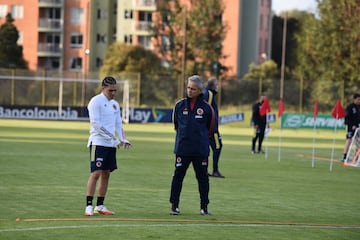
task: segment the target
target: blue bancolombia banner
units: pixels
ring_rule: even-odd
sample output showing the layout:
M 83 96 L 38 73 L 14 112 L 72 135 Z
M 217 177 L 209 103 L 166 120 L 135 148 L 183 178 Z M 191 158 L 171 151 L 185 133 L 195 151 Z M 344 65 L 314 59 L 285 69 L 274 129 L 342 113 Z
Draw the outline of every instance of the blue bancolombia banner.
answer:
M 64 120 L 84 120 L 89 118 L 88 111 L 86 107 L 64 107 L 59 110 L 59 107 L 41 106 L 12 106 L 0 105 L 0 118 L 32 119 L 55 120 L 59 119 Z M 172 122 L 172 113 L 173 109 L 161 108 L 129 108 L 129 123 L 168 123 Z M 237 113 L 233 114 L 225 115 L 219 117 L 219 124 L 227 124 L 225 123 L 244 121 L 244 113 Z
M 88 119 L 89 115 L 86 107 L 64 107 L 59 110 L 59 107 L 41 106 L 8 106 L 0 105 L 0 118 L 32 119 L 55 120 L 59 119 L 64 120 L 81 120 Z M 142 123 L 159 122 L 166 123 L 171 122 L 172 114 L 172 109 L 154 108 L 129 108 L 129 123 Z

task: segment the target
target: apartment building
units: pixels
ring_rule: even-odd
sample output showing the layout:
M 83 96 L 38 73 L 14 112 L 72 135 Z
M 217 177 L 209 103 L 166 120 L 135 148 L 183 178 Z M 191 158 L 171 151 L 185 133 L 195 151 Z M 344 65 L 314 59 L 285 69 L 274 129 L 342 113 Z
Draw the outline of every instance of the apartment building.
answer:
M 28 63 L 31 70 L 42 70 L 40 69 L 73 71 L 84 73 L 93 70 L 98 69 L 102 64 L 108 45 L 115 41 L 116 37 L 116 22 L 117 0 L 0 0 L 0 24 L 4 23 L 6 14 L 10 12 L 14 19 L 14 23 L 19 31 L 20 37 L 18 44 L 23 46 L 23 54 L 25 59 Z
M 227 35 L 223 43 L 223 53 L 228 57 L 221 63 L 229 68 L 228 74 L 240 77 L 248 71 L 248 66 L 252 63 L 258 64 L 265 60 L 270 55 L 271 37 L 271 0 L 223 0 L 225 7 L 224 13 L 222 17 L 224 23 L 228 25 L 228 30 Z M 147 49 L 156 50 L 152 44 L 151 39 L 151 27 L 158 0 L 129 0 L 118 2 L 117 35 L 117 41 L 132 44 L 141 44 Z M 191 4 L 190 0 L 182 0 L 182 4 Z
M 6 14 L 10 12 L 15 20 L 14 22 L 20 33 L 18 44 L 22 45 L 24 57 L 29 64 L 30 70 L 49 69 L 55 69 L 85 73 L 92 71 L 98 71 L 104 61 L 107 47 L 115 41 L 131 44 L 139 44 L 148 49 L 156 51 L 152 41 L 151 27 L 157 8 L 157 0 L 0 0 L 0 24 L 4 23 Z M 271 17 L 271 0 L 224 0 L 225 10 L 222 19 L 229 27 L 223 46 L 223 52 L 227 57 L 222 64 L 229 67 L 229 75 L 242 76 L 247 70 L 250 63 L 259 63 L 265 57 L 270 55 Z M 183 3 L 189 4 L 190 0 L 183 0 Z

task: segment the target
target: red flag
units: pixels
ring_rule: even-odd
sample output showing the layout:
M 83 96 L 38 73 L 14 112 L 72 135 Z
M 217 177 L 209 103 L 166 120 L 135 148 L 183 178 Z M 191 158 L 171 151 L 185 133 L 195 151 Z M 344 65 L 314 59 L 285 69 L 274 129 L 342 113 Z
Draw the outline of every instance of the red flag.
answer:
M 332 111 L 332 116 L 336 119 L 340 119 L 346 116 L 346 113 L 341 104 L 340 100 L 337 100 L 337 101 Z
M 315 121 L 318 113 L 318 102 L 319 101 L 315 100 L 314 105 L 314 119 Z
M 281 117 L 284 111 L 284 105 L 283 100 L 281 97 L 280 100 L 278 110 L 278 117 Z
M 261 106 L 259 110 L 260 115 L 263 116 L 267 114 L 267 113 L 271 111 L 269 102 L 267 96 L 266 98 L 265 96 L 264 101 Z

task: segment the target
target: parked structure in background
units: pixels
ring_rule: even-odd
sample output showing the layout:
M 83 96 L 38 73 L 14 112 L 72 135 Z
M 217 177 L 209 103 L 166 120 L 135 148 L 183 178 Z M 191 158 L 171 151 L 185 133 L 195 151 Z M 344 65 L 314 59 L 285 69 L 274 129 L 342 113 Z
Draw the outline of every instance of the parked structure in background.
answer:
M 30 70 L 40 70 L 44 69 L 79 72 L 86 75 L 89 71 L 97 72 L 102 65 L 108 46 L 116 41 L 131 44 L 139 44 L 148 49 L 155 50 L 152 44 L 152 36 L 151 27 L 153 20 L 153 15 L 157 10 L 158 0 L 21 0 L 17 1 L 9 0 L 1 0 L 0 5 L 0 24 L 4 23 L 6 14 L 10 12 L 15 20 L 14 22 L 20 33 L 19 45 L 23 46 L 24 59 L 28 61 Z M 261 56 L 270 56 L 271 18 L 271 0 L 223 0 L 225 7 L 223 19 L 230 26 L 223 44 L 225 53 L 228 57 L 222 64 L 230 69 L 228 74 L 240 77 L 247 72 L 250 63 L 258 63 L 262 61 Z M 189 0 L 181 0 L 181 2 L 189 2 Z

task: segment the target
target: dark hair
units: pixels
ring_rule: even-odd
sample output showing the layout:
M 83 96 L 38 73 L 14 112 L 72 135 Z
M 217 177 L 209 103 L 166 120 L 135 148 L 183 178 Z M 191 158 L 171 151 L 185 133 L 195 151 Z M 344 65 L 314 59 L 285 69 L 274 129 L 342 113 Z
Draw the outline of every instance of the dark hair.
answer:
M 115 78 L 111 77 L 112 76 L 109 76 L 105 77 L 102 81 L 102 86 L 115 85 L 116 83 L 116 82 Z
M 212 89 L 216 87 L 217 81 L 217 79 L 213 77 L 212 77 L 208 79 L 207 83 L 210 89 L 211 88 Z
M 353 99 L 359 98 L 360 96 L 360 94 L 358 93 L 356 93 L 353 95 Z

